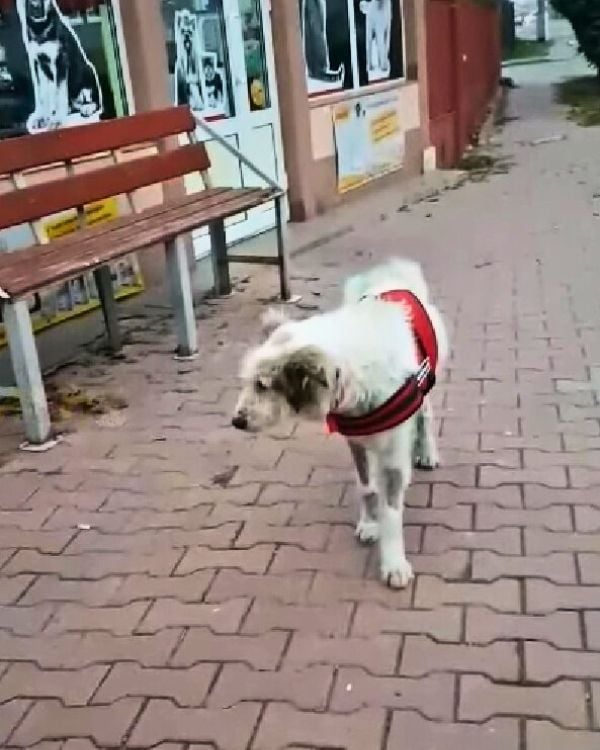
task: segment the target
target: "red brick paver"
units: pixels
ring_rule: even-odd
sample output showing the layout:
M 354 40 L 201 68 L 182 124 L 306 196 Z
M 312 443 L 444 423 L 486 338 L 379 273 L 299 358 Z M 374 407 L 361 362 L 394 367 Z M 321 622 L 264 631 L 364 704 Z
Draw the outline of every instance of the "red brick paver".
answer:
M 232 298 L 201 304 L 199 325 L 202 356 L 193 363 L 174 362 L 161 308 L 145 308 L 143 326 L 132 328 L 124 362 L 92 357 L 59 375 L 92 391 L 119 391 L 130 406 L 120 413 L 80 420 L 58 448 L 44 455 L 13 454 L 0 467 L 0 746 L 9 750 L 87 750 L 133 748 L 168 750 L 433 750 L 596 750 L 600 745 L 600 312 L 598 304 L 598 135 L 557 119 L 547 92 L 515 92 L 520 119 L 502 137 L 517 163 L 510 172 L 398 213 L 354 207 L 344 236 L 294 260 L 294 283 L 303 296 L 298 316 L 336 302 L 342 276 L 394 251 L 420 258 L 450 326 L 453 353 L 434 393 L 444 466 L 432 473 L 417 472 L 407 497 L 406 538 L 416 578 L 407 591 L 390 591 L 379 583 L 374 551 L 356 544 L 353 474 L 344 444 L 317 426 L 291 424 L 261 437 L 239 434 L 229 427 L 239 357 L 258 334 L 258 318 L 273 287 L 271 273 L 242 286 Z M 569 139 L 533 148 L 525 144 L 551 130 L 567 131 Z

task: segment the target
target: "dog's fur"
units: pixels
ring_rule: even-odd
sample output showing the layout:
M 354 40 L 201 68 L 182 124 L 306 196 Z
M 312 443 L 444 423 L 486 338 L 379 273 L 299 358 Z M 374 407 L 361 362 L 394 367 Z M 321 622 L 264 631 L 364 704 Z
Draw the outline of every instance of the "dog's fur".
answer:
M 389 56 L 392 13 L 392 7 L 391 0 L 361 0 L 359 7 L 366 18 L 366 46 L 367 70 L 371 72 L 379 71 L 385 74 L 390 72 L 390 61 Z M 377 66 L 373 66 L 374 56 L 377 60 Z
M 340 64 L 338 70 L 332 70 L 330 64 L 328 41 L 326 32 L 327 14 L 326 0 L 301 0 L 301 23 L 304 47 L 304 53 L 308 76 L 318 81 L 339 84 L 343 83 L 345 72 L 344 64 Z
M 202 84 L 202 61 L 200 57 L 197 41 L 197 17 L 186 9 L 176 10 L 175 17 L 174 31 L 176 50 L 176 68 L 175 72 L 176 84 L 177 104 L 190 106 L 193 111 L 201 111 L 204 107 L 204 94 Z
M 396 259 L 350 279 L 345 284 L 343 305 L 336 310 L 300 321 L 290 321 L 280 312 L 270 311 L 263 320 L 267 340 L 247 353 L 240 372 L 244 384 L 233 417 L 233 426 L 251 431 L 259 431 L 274 425 L 286 416 L 323 420 L 329 412 L 350 415 L 363 415 L 385 402 L 419 367 L 411 324 L 402 305 L 376 299 L 379 294 L 392 289 L 407 289 L 416 296 L 428 312 L 436 333 L 440 358 L 438 367 L 442 367 L 448 351 L 447 334 L 441 315 L 429 299 L 428 289 L 419 265 L 410 261 Z M 439 461 L 433 426 L 431 402 L 427 399 L 419 413 L 395 429 L 366 438 L 354 438 L 348 443 L 356 468 L 362 508 L 355 535 L 363 542 L 379 541 L 381 577 L 390 587 L 405 587 L 412 577 L 412 569 L 405 555 L 402 524 L 404 492 L 410 483 L 413 464 L 428 469 L 436 467 Z
M 78 38 L 70 24 L 59 9 L 55 0 L 16 0 L 24 44 L 26 48 L 34 90 L 35 108 L 27 120 L 27 129 L 31 132 L 55 129 L 68 124 L 69 116 L 76 115 L 86 119 L 101 115 L 103 108 L 102 93 L 97 73 L 84 51 Z

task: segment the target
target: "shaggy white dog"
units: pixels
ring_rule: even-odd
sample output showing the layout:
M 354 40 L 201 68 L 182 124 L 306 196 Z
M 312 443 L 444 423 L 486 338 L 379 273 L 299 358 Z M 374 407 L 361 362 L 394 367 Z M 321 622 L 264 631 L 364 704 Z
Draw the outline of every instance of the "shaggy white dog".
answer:
M 404 493 L 411 481 L 412 465 L 431 470 L 440 462 L 433 427 L 433 412 L 426 393 L 433 384 L 435 366 L 441 367 L 449 349 L 446 331 L 440 312 L 431 303 L 420 265 L 407 260 L 395 259 L 346 281 L 343 305 L 334 311 L 299 321 L 288 320 L 283 314 L 272 310 L 263 319 L 267 340 L 246 355 L 241 370 L 243 385 L 232 421 L 236 428 L 255 432 L 274 425 L 286 417 L 326 420 L 346 436 L 356 469 L 362 508 L 355 535 L 363 542 L 379 541 L 381 579 L 393 588 L 405 587 L 414 575 L 406 558 L 402 523 Z M 394 418 L 408 405 L 409 418 L 396 425 Z M 382 299 L 380 295 L 396 294 L 396 290 L 408 299 Z M 421 346 L 429 333 L 429 347 Z

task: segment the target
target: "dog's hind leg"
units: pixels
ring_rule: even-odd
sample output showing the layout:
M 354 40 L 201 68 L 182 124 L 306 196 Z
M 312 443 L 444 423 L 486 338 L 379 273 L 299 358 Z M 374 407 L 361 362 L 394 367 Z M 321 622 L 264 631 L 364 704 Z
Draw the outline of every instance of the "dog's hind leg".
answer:
M 360 514 L 355 533 L 356 537 L 363 543 L 372 543 L 378 540 L 379 536 L 378 505 L 378 495 L 376 485 L 370 480 L 374 472 L 374 467 L 370 465 L 368 452 L 361 444 L 349 442 L 349 446 L 356 467 L 358 492 L 360 496 Z
M 424 470 L 433 470 L 439 466 L 440 460 L 435 433 L 435 427 L 433 409 L 430 399 L 426 398 L 421 409 L 415 417 L 416 431 L 414 442 L 413 460 L 415 467 Z
M 396 430 L 389 448 L 380 458 L 379 479 L 379 520 L 380 569 L 382 581 L 392 588 L 405 588 L 413 577 L 412 567 L 406 557 L 405 550 L 403 526 L 404 494 L 411 481 L 412 469 L 412 436 L 413 424 L 409 421 Z

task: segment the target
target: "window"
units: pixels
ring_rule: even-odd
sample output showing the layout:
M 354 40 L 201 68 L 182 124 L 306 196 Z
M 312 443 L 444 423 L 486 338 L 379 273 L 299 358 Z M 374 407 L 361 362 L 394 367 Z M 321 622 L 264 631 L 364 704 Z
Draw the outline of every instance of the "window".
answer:
M 0 137 L 13 136 L 113 118 L 127 113 L 113 18 L 109 0 L 0 0 Z M 54 56 L 48 54 L 48 49 L 55 52 Z
M 165 29 L 173 103 L 187 105 L 207 119 L 235 116 L 227 48 L 222 2 L 218 0 L 160 0 Z
M 401 0 L 298 0 L 300 12 L 308 90 L 310 96 L 346 90 L 351 90 L 388 80 L 404 78 L 404 56 L 402 7 Z

